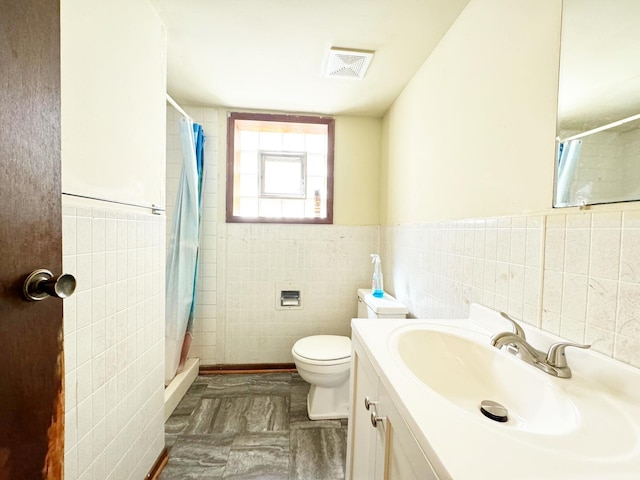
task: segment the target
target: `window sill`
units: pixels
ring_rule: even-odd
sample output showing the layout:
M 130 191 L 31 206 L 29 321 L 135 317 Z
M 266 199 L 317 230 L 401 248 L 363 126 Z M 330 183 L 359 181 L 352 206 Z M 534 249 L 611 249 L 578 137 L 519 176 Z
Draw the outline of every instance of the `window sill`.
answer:
M 226 223 L 264 223 L 287 224 L 333 224 L 332 218 L 281 218 L 259 217 L 249 217 L 231 216 L 226 219 Z

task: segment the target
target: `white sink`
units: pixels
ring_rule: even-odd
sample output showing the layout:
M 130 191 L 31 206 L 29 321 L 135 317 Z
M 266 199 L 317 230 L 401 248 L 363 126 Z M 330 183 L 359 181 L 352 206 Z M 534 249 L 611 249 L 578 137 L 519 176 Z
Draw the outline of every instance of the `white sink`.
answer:
M 396 353 L 412 374 L 426 386 L 457 406 L 476 416 L 481 416 L 480 403 L 484 400 L 496 401 L 508 409 L 508 419 L 505 426 L 535 433 L 555 434 L 575 429 L 580 420 L 577 408 L 567 395 L 545 373 L 541 375 L 519 359 L 506 356 L 495 348 L 457 334 L 432 328 L 413 328 L 399 331 L 394 337 Z
M 511 329 L 510 325 L 495 312 L 484 307 L 473 305 L 469 319 L 447 320 L 393 319 L 389 320 L 353 319 L 353 335 L 366 350 L 377 372 L 424 451 L 444 465 L 439 478 L 508 480 L 519 479 L 636 479 L 640 470 L 640 371 L 590 350 L 573 349 L 566 355 L 574 377 L 567 379 L 553 377 L 506 352 L 491 346 L 490 338 L 497 333 Z M 550 345 L 564 339 L 524 324 L 528 341 L 537 348 L 545 352 Z M 479 411 L 482 400 L 499 401 L 508 411 L 508 421 L 501 423 L 486 417 Z

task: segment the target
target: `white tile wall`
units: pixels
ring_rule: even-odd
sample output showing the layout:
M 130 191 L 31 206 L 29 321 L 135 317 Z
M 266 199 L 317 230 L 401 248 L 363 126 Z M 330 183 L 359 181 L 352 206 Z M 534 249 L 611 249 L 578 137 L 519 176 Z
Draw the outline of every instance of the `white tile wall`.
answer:
M 377 251 L 379 227 L 357 227 L 321 225 L 229 224 L 224 228 L 226 274 L 223 287 L 225 311 L 224 363 L 254 363 L 293 362 L 290 351 L 296 340 L 305 336 L 316 334 L 350 335 L 350 319 L 356 316 L 357 309 L 356 290 L 370 285 L 372 268 L 369 254 Z M 279 289 L 282 284 L 302 291 L 303 309 L 284 310 L 276 308 L 276 300 L 279 296 Z
M 465 315 L 471 302 L 477 302 L 506 311 L 518 318 L 533 322 L 532 312 L 536 310 L 540 299 L 539 273 L 540 269 L 542 223 L 539 217 L 517 217 L 513 218 L 495 218 L 436 223 L 427 225 L 384 228 L 382 237 L 383 265 L 386 271 L 392 272 L 389 285 L 398 297 L 409 304 L 412 315 L 419 317 L 435 317 L 450 318 Z
M 75 295 L 64 300 L 65 410 L 65 478 L 70 480 L 143 479 L 164 447 L 163 405 L 164 401 L 164 239 L 165 217 L 123 211 L 108 202 L 95 202 L 96 207 L 77 206 L 63 195 L 63 269 L 77 277 L 77 290 Z
M 640 263 L 638 255 L 640 251 L 640 212 L 634 211 L 592 214 L 590 265 L 588 280 L 588 298 L 585 325 L 585 341 L 593 344 L 598 350 L 640 368 L 640 311 L 637 307 L 640 291 Z
M 492 218 L 431 223 L 425 225 L 384 227 L 381 233 L 383 265 L 389 289 L 401 300 L 407 303 L 413 316 L 427 318 L 449 318 L 466 316 L 471 302 L 478 302 L 576 342 L 590 343 L 595 350 L 640 368 L 640 211 L 577 213 L 540 216 Z
M 204 153 L 205 161 L 205 173 L 201 236 L 201 243 L 199 273 L 197 285 L 197 299 L 196 316 L 194 322 L 194 337 L 189 357 L 200 357 L 200 362 L 205 365 L 217 363 L 218 326 L 217 305 L 217 243 L 216 239 L 217 231 L 217 137 L 218 133 L 217 110 L 209 108 L 185 107 L 186 111 L 195 122 L 203 126 L 206 138 Z M 177 192 L 181 172 L 182 154 L 179 126 L 180 114 L 171 107 L 167 107 L 167 209 L 166 244 L 168 249 Z

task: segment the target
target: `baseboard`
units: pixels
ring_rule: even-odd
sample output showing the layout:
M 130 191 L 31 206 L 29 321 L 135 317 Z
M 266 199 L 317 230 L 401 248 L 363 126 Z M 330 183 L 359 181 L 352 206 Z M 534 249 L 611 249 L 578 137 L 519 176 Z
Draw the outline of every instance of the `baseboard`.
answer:
M 273 373 L 292 373 L 297 372 L 294 363 L 262 363 L 258 364 L 226 364 L 204 365 L 200 365 L 199 370 L 199 375 L 239 374 L 250 374 Z
M 157 480 L 168 461 L 168 451 L 166 447 L 163 449 L 148 473 L 145 478 L 145 480 Z

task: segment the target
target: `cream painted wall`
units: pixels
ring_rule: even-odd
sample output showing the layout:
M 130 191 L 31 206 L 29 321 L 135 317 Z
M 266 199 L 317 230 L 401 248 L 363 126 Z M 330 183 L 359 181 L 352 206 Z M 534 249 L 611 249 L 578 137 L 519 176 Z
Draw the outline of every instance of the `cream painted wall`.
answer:
M 382 120 L 375 118 L 340 116 L 335 118 L 334 183 L 334 224 L 358 226 L 379 224 L 379 201 L 378 201 L 380 181 L 380 138 L 382 130 Z M 218 185 L 220 193 L 226 191 L 226 157 L 227 117 L 228 111 L 220 109 L 218 123 L 219 127 L 218 146 L 220 158 L 225 160 L 218 163 Z M 219 195 L 219 210 L 218 221 L 225 224 L 225 195 Z
M 382 119 L 357 117 L 337 117 L 335 124 L 334 194 L 334 225 L 379 225 L 380 155 L 380 139 L 382 127 Z
M 551 206 L 554 168 L 553 162 L 556 116 L 561 2 L 554 0 L 472 0 L 394 104 L 383 120 L 381 208 L 381 223 L 390 225 L 435 220 L 515 214 L 548 210 Z
M 61 0 L 61 15 L 62 147 L 62 192 L 146 205 L 156 204 L 164 205 L 165 166 L 165 100 L 166 82 L 164 25 L 146 0 L 119 0 L 104 2 L 97 0 Z

